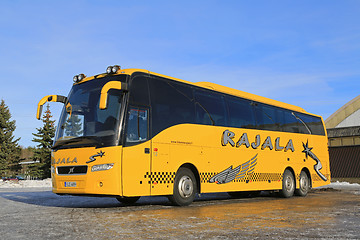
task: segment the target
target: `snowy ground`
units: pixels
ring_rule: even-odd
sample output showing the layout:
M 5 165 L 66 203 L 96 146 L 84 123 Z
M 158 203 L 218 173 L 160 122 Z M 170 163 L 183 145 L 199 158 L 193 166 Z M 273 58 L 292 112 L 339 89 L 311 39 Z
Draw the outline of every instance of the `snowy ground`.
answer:
M 18 180 L 20 181 L 14 180 L 8 180 L 6 181 L 0 180 L 0 188 L 21 188 L 40 187 L 51 187 L 51 178 L 43 180 Z
M 324 186 L 316 188 L 316 189 L 331 188 L 341 190 L 360 190 L 360 184 L 354 183 L 343 182 L 335 181 L 337 182 L 332 182 L 331 184 Z
M 13 181 L 15 180 L 6 181 L 0 180 L 0 188 L 21 188 L 42 187 L 52 187 L 51 183 L 51 179 L 49 178 L 50 179 L 40 180 L 27 180 Z M 325 186 L 316 188 L 317 189 L 328 188 L 350 190 L 360 190 L 360 184 L 355 183 L 341 182 L 337 181 Z
M 252 198 L 231 198 L 227 193 L 204 194 L 188 207 L 172 207 L 166 197 L 142 197 L 136 204 L 129 206 L 121 204 L 114 198 L 75 196 L 59 196 L 51 192 L 51 179 L 41 181 L 0 182 L 0 239 L 13 239 L 30 240 L 47 239 L 51 240 L 70 239 L 162 239 L 170 240 L 175 239 L 278 239 L 360 239 L 360 184 L 351 184 L 344 182 L 334 182 L 325 189 L 315 189 L 309 193 L 307 197 L 279 198 L 269 194 Z

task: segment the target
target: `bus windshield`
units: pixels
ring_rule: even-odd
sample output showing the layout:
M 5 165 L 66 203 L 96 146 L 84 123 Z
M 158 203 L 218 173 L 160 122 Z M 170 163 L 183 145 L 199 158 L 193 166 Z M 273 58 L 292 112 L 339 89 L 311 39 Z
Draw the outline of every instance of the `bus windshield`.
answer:
M 59 122 L 55 138 L 55 142 L 53 149 L 78 147 L 93 146 L 101 147 L 117 145 L 118 141 L 120 120 L 121 118 L 121 109 L 123 98 L 123 92 L 119 90 L 110 90 L 108 93 L 108 107 L 102 111 L 99 107 L 100 92 L 105 83 L 112 81 L 125 81 L 125 76 L 119 75 L 117 76 L 111 76 L 104 78 L 91 80 L 77 85 L 74 85 L 69 94 L 68 99 L 68 103 L 65 104 Z

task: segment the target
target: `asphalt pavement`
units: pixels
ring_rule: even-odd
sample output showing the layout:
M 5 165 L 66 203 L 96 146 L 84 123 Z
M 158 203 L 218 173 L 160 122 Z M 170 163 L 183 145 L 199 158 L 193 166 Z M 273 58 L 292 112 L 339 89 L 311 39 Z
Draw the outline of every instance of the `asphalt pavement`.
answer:
M 58 196 L 52 193 L 50 188 L 0 188 L 0 239 L 152 239 L 292 239 L 296 238 L 300 239 L 360 239 L 360 189 L 326 189 L 314 190 L 305 197 L 295 197 L 288 199 L 280 198 L 264 193 L 260 197 L 232 199 L 227 193 L 204 194 L 188 207 L 178 207 L 172 206 L 166 197 L 143 197 L 135 204 L 131 206 L 125 206 L 113 198 Z

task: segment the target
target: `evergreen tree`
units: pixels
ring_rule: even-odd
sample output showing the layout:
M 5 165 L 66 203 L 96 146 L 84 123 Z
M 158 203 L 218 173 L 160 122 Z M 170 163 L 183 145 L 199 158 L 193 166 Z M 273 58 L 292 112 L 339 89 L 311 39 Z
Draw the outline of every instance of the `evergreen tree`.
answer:
M 0 107 L 0 177 L 15 175 L 19 167 L 19 165 L 21 150 L 20 146 L 18 144 L 19 138 L 14 140 L 14 132 L 16 128 L 16 121 L 14 120 L 11 121 L 11 115 L 9 109 L 5 104 L 4 100 L 1 100 Z
M 47 178 L 51 176 L 50 167 L 51 169 L 51 148 L 53 144 L 53 139 L 55 135 L 55 125 L 54 127 L 55 120 L 50 119 L 52 118 L 51 112 L 49 108 L 49 104 L 48 103 L 47 108 L 42 118 L 43 123 L 43 127 L 37 129 L 37 134 L 33 133 L 34 137 L 32 141 L 38 143 L 34 152 L 33 160 L 40 163 L 35 163 L 29 166 L 29 173 L 32 177 L 41 178 Z
M 65 128 L 65 132 L 66 136 L 70 136 L 75 137 L 81 136 L 83 132 L 82 129 L 82 122 L 80 118 L 76 115 L 73 114 L 69 120 L 68 118 Z

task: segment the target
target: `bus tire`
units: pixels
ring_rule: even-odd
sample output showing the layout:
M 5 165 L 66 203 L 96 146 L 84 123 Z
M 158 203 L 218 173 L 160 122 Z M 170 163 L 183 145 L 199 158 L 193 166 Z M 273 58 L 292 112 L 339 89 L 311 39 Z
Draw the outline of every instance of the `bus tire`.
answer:
M 197 190 L 197 186 L 196 179 L 193 173 L 190 169 L 186 168 L 180 168 L 176 174 L 174 182 L 173 195 L 169 196 L 169 200 L 175 205 L 182 206 L 186 206 L 192 203 L 195 198 L 195 197 Z
M 282 183 L 282 188 L 279 193 L 281 197 L 288 198 L 292 197 L 294 195 L 295 187 L 295 180 L 294 176 L 290 170 L 287 169 L 284 171 Z
M 117 197 L 116 199 L 120 202 L 126 205 L 131 205 L 135 203 L 140 197 L 136 196 L 137 197 Z
M 299 188 L 295 190 L 295 195 L 305 197 L 307 194 L 310 188 L 310 184 L 308 175 L 303 171 L 301 171 L 300 176 L 299 184 Z

